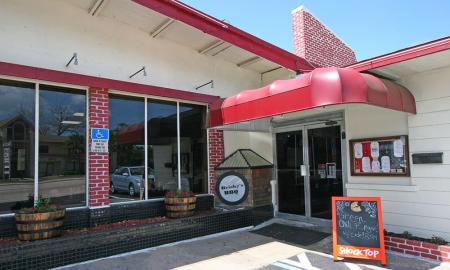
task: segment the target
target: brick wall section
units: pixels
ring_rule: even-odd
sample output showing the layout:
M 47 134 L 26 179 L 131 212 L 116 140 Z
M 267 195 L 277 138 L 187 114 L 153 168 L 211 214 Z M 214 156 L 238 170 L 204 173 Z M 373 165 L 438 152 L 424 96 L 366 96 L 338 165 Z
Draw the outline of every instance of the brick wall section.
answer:
M 109 153 L 93 153 L 89 152 L 89 207 L 94 207 L 109 206 Z M 109 114 L 108 93 L 108 89 L 90 88 L 89 93 L 89 124 L 90 128 L 109 128 Z M 90 129 L 89 132 L 89 142 L 91 141 L 90 134 Z
M 355 54 L 352 49 L 345 44 L 337 37 L 323 24 L 303 7 L 300 7 L 292 11 L 292 20 L 294 48 L 294 53 L 299 56 L 306 59 L 315 66 L 324 67 L 332 66 L 339 67 L 345 66 L 356 62 Z
M 208 143 L 209 147 L 209 151 L 208 155 L 209 161 L 209 181 L 210 189 L 211 193 L 215 193 L 215 186 L 216 182 L 215 175 L 215 168 L 219 163 L 223 161 L 224 157 L 224 141 L 223 130 L 209 129 L 209 139 Z
M 450 262 L 450 246 L 446 245 L 438 245 L 415 240 L 411 240 L 395 237 L 385 236 L 385 244 L 386 250 L 388 250 L 404 254 L 415 256 L 438 261 L 445 262 Z

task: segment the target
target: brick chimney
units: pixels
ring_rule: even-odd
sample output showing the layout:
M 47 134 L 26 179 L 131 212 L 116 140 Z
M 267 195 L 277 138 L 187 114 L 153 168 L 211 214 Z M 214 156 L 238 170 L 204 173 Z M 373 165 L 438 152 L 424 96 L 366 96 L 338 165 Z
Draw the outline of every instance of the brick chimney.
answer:
M 328 66 L 342 67 L 356 62 L 355 52 L 341 40 L 323 24 L 302 6 L 292 11 L 294 50 L 295 54 L 307 60 L 315 66 L 320 67 L 330 67 Z

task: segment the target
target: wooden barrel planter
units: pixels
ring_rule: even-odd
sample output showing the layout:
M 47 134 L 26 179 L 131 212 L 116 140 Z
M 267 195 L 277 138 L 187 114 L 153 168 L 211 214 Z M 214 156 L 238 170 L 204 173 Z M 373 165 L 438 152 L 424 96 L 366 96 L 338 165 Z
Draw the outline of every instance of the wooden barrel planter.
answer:
M 179 218 L 192 216 L 195 212 L 196 202 L 196 198 L 194 195 L 193 197 L 181 198 L 170 198 L 166 197 L 165 199 L 166 211 L 166 216 L 169 218 Z
M 53 212 L 37 213 L 16 213 L 15 215 L 17 231 L 18 231 L 18 238 L 21 240 L 26 240 L 26 241 L 43 239 L 55 237 L 61 235 L 64 219 L 65 213 L 65 209 L 61 209 Z

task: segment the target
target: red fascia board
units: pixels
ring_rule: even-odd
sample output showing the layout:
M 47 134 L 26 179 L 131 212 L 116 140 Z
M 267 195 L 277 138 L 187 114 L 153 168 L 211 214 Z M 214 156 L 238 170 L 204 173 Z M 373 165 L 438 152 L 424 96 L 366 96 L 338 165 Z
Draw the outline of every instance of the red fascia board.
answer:
M 347 67 L 361 72 L 397 63 L 416 58 L 430 54 L 450 49 L 450 37 L 445 37 L 440 39 L 421 44 L 390 53 L 369 59 L 347 66 Z
M 302 70 L 306 71 L 314 69 L 306 60 L 254 36 L 235 27 L 178 1 L 172 0 L 132 0 L 141 5 L 171 18 L 180 21 L 200 30 L 210 35 L 234 45 L 280 65 L 293 71 Z
M 45 81 L 59 83 L 70 84 L 80 86 L 103 88 L 141 94 L 163 97 L 211 104 L 221 97 L 204 94 L 149 85 L 140 84 L 116 80 L 85 75 L 54 70 L 22 65 L 3 62 L 0 62 L 0 75 Z

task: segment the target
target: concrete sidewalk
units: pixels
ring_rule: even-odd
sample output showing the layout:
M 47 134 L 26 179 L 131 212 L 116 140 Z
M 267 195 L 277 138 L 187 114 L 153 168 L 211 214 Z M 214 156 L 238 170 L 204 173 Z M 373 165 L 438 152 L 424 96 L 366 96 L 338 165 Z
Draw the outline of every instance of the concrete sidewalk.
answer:
M 349 270 L 382 269 L 409 270 L 450 270 L 450 265 L 439 265 L 431 262 L 388 253 L 388 267 L 381 267 L 378 263 L 349 261 L 333 262 L 328 252 L 331 250 L 331 236 L 308 247 L 303 247 L 256 234 L 249 231 L 238 231 L 193 241 L 184 242 L 173 245 L 139 251 L 75 265 L 58 268 L 66 270 L 77 270 L 86 269 L 99 270 L 136 269 L 148 269 L 207 270 L 216 269 L 245 270 L 250 269 L 283 270 L 306 269 L 310 270 L 327 269 L 345 269 Z

